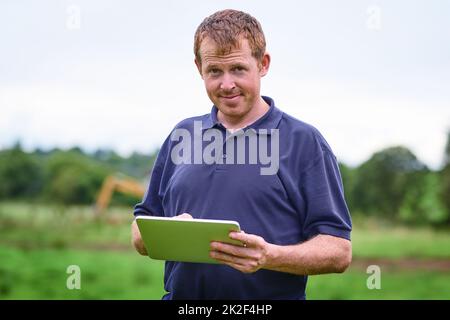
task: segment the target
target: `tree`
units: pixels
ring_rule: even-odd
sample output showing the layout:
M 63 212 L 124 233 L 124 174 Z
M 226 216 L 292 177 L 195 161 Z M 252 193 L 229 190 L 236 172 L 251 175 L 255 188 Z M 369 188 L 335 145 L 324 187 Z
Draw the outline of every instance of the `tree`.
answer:
M 417 158 L 409 149 L 399 146 L 385 149 L 376 153 L 366 162 L 356 169 L 356 180 L 353 188 L 352 197 L 355 208 L 360 211 L 369 214 L 395 218 L 404 200 L 405 195 L 408 189 L 419 183 L 419 173 L 423 171 L 428 171 L 427 167 L 421 162 Z
M 45 197 L 52 202 L 58 202 L 66 204 L 90 204 L 94 202 L 96 195 L 102 184 L 104 179 L 110 172 L 108 169 L 95 161 L 77 152 L 60 152 L 51 156 L 48 162 L 46 179 L 47 183 L 45 191 Z
M 446 146 L 444 152 L 444 167 L 440 173 L 440 181 L 439 196 L 442 203 L 446 212 L 448 218 L 450 215 L 450 130 L 447 135 L 447 141 Z M 449 218 L 446 222 L 450 222 Z
M 41 190 L 43 185 L 43 175 L 42 168 L 36 160 L 30 155 L 22 151 L 20 144 L 16 144 L 13 149 L 0 151 L 0 198 L 7 199 L 23 198 L 36 196 Z
M 446 222 L 449 218 L 449 214 L 445 208 L 440 198 L 440 190 L 439 186 L 440 182 L 440 174 L 433 172 L 429 172 L 421 175 L 420 181 L 421 182 L 408 189 L 407 193 L 405 196 L 404 201 L 399 211 L 399 216 L 402 221 L 411 223 L 432 224 L 437 225 Z
M 445 167 L 449 165 L 450 165 L 450 130 L 447 134 L 447 140 L 444 152 L 444 157 L 443 166 Z

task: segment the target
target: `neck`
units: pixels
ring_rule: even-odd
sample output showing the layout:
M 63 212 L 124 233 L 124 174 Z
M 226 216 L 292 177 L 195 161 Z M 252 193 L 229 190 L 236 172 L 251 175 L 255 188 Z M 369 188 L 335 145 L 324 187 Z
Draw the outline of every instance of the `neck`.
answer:
M 218 119 L 224 126 L 224 127 L 233 132 L 246 127 L 257 121 L 260 118 L 270 109 L 270 107 L 261 96 L 248 113 L 241 117 L 228 117 L 219 110 L 217 114 Z

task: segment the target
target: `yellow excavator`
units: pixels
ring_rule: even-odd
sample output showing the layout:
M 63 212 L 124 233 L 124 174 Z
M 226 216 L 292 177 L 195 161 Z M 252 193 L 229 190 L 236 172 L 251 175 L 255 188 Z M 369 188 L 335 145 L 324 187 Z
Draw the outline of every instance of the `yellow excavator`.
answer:
M 143 184 L 136 180 L 132 178 L 126 176 L 122 174 L 115 174 L 107 177 L 104 181 L 96 201 L 95 210 L 96 214 L 99 215 L 103 213 L 108 206 L 111 200 L 112 196 L 115 191 L 121 192 L 121 193 L 133 195 L 139 198 L 142 198 L 146 191 L 146 189 Z

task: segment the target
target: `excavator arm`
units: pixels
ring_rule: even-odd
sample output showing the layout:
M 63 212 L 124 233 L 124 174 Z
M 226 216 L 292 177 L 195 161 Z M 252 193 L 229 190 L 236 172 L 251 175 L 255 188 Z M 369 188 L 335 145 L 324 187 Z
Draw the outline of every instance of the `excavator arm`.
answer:
M 108 206 L 111 200 L 112 196 L 115 191 L 121 192 L 121 193 L 133 195 L 137 197 L 142 198 L 145 193 L 145 189 L 143 185 L 137 181 L 131 178 L 127 177 L 118 176 L 110 175 L 105 180 L 100 191 L 96 201 L 96 207 L 95 209 L 97 214 L 101 214 Z

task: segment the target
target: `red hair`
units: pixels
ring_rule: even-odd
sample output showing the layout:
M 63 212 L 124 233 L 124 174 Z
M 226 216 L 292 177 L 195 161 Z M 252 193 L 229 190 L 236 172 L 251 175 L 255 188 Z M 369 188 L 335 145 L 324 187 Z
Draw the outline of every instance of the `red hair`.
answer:
M 252 52 L 252 56 L 259 61 L 261 61 L 266 49 L 265 37 L 260 24 L 255 18 L 244 12 L 230 9 L 226 9 L 215 13 L 205 18 L 196 31 L 194 41 L 194 53 L 197 61 L 201 64 L 200 47 L 203 39 L 207 37 L 215 42 L 218 47 L 218 54 L 223 55 L 228 53 L 234 48 L 238 48 L 240 39 L 243 38 L 247 39 Z

